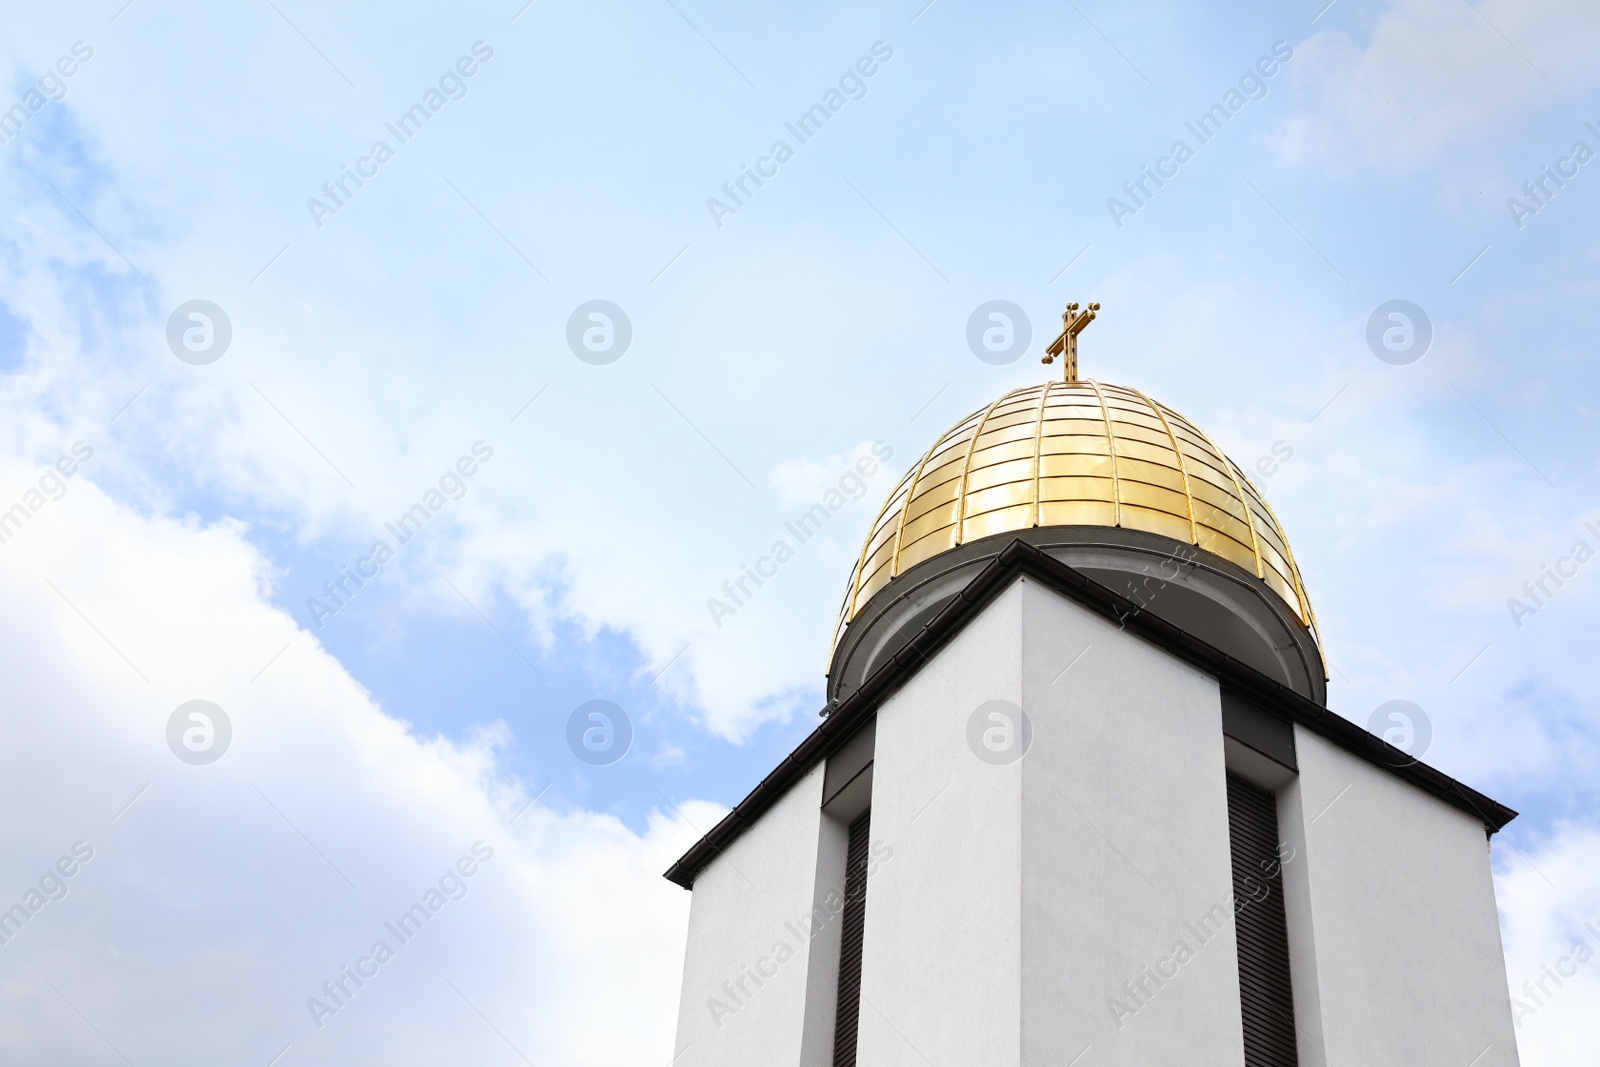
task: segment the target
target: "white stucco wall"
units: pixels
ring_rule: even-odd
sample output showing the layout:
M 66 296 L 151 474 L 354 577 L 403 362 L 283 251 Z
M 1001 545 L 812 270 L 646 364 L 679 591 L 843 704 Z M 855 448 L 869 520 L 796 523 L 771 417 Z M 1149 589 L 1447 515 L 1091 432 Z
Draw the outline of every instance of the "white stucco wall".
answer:
M 1230 900 L 1231 882 L 1220 700 L 1216 682 L 1036 583 L 1023 580 L 1002 595 L 879 711 L 873 837 L 893 844 L 894 857 L 870 884 L 864 957 L 861 1063 L 879 1065 L 939 1063 L 1066 1064 L 1092 1045 L 1094 1064 L 1243 1063 L 1231 911 L 1222 933 L 1203 945 L 1185 925 Z M 982 762 L 967 747 L 967 722 L 975 707 L 996 698 L 1020 703 L 1034 724 L 1032 748 L 1020 762 L 1003 767 Z M 1138 1003 L 1121 987 L 1170 953 L 1183 939 L 1194 957 Z M 1135 1010 L 1118 1025 L 1107 1003 L 1114 996 Z M 1087 647 L 1064 677 L 1060 671 Z
M 1089 1047 L 1083 1064 L 1141 1066 L 1158 1063 L 1243 1064 L 1236 949 L 1229 901 L 1232 887 L 1220 696 L 1214 680 L 1037 583 L 1023 583 L 1023 707 L 1034 723 L 1033 747 L 1022 762 L 1023 948 L 1023 1064 L 1067 1064 Z M 1172 953 L 1180 940 L 1193 955 L 1187 963 L 1169 962 L 1163 986 L 1147 978 L 1141 1005 L 1122 988 Z M 1226 919 L 1222 930 L 1203 944 L 1189 926 L 1219 904 Z M 1111 997 L 1134 1012 L 1113 1017 Z
M 1323 804 L 1306 813 L 1306 793 L 1297 774 L 1276 792 L 1280 841 L 1294 856 L 1282 869 L 1282 876 L 1299 1062 L 1301 1067 L 1331 1067 L 1324 1055 L 1326 1038 L 1323 1032 L 1320 982 L 1317 962 L 1315 929 L 1311 917 L 1310 865 L 1305 832 Z M 1296 729 L 1297 746 L 1301 743 L 1302 732 Z M 1321 778 L 1318 774 L 1316 789 L 1321 790 Z
M 811 931 L 807 951 L 806 1007 L 799 1067 L 831 1067 L 833 1058 L 841 948 L 842 911 L 839 918 L 819 930 Z M 845 886 L 848 844 L 848 825 L 825 813 L 820 822 L 816 854 L 813 900 L 826 906 L 832 893 L 842 900 Z
M 1296 1013 L 1303 1019 L 1300 1061 L 1308 1067 L 1357 1063 L 1381 1067 L 1514 1067 L 1518 1064 L 1491 873 L 1489 849 L 1482 823 L 1303 729 L 1296 728 L 1299 781 L 1280 798 L 1280 831 L 1304 853 L 1285 868 L 1296 985 Z M 1312 976 L 1314 970 L 1315 997 L 1301 991 Z
M 1216 680 L 1026 578 L 1008 588 L 878 710 L 872 792 L 873 873 L 868 889 L 858 1049 L 862 1067 L 966 1063 L 1100 1067 L 1162 1063 L 1243 1064 L 1220 695 Z M 1305 1066 L 1512 1067 L 1517 1063 L 1487 848 L 1481 823 L 1303 729 L 1295 729 L 1300 775 L 1279 790 L 1279 834 L 1294 850 L 1283 868 L 1301 1062 Z M 678 1039 L 681 1067 L 826 1066 L 831 1060 L 839 923 L 810 939 L 792 925 L 842 882 L 845 826 L 820 811 L 824 770 L 819 764 L 700 874 L 694 888 Z M 1020 704 L 1033 722 L 1032 748 L 1020 762 L 996 767 L 968 747 L 968 720 L 979 706 L 996 698 Z M 781 941 L 795 954 L 734 1003 L 722 983 L 737 982 Z M 709 998 L 737 1009 L 713 1019 Z M 1210 914 L 1215 934 L 1197 930 Z
M 966 746 L 967 719 L 976 706 L 991 699 L 1022 700 L 1022 590 L 1015 586 L 1004 593 L 878 710 L 871 836 L 894 850 L 868 885 L 858 1063 L 872 1067 L 927 1067 L 927 1063 L 1004 1065 L 1020 1063 L 1021 961 L 1020 766 L 996 767 L 980 762 Z
M 823 767 L 819 764 L 701 873 L 694 883 L 676 1046 L 676 1067 L 748 1067 L 752 1064 L 800 1064 L 805 1027 L 808 958 L 812 942 L 800 920 L 812 911 L 817 882 Z M 782 942 L 796 953 L 792 959 L 768 962 L 764 969 L 777 971 L 760 986 L 747 977 L 737 1005 L 723 987 L 724 981 L 736 983 Z M 732 1014 L 714 1013 L 707 1001 L 713 998 L 734 1009 Z M 837 948 L 831 962 L 837 968 Z

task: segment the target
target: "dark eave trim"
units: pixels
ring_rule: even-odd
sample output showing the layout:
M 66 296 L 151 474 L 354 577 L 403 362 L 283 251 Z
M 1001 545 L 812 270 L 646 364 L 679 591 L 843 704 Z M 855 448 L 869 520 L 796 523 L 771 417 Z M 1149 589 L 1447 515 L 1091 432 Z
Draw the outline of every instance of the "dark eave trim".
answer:
M 843 745 L 885 700 L 1019 576 L 1030 577 L 1218 679 L 1219 683 L 1288 721 L 1296 723 L 1482 822 L 1491 835 L 1516 817 L 1517 812 L 1410 756 L 1368 731 L 1157 616 L 1021 539 L 1015 539 L 911 640 L 838 707 L 713 828 L 664 873 L 667 879 L 688 890 L 699 873 L 803 776 Z

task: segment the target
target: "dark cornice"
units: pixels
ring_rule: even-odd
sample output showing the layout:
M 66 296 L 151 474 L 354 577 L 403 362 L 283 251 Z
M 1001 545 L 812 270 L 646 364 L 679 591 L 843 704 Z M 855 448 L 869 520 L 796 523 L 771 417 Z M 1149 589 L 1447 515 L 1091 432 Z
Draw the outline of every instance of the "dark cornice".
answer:
M 879 706 L 1016 578 L 1027 575 L 1219 680 L 1220 684 L 1290 722 L 1298 724 L 1482 822 L 1491 835 L 1516 817 L 1517 812 L 1410 756 L 1366 730 L 1155 615 L 1021 539 L 1015 539 L 974 578 L 931 622 L 844 701 L 731 811 L 664 874 L 667 879 L 687 889 L 702 870 L 813 767 L 842 746 Z

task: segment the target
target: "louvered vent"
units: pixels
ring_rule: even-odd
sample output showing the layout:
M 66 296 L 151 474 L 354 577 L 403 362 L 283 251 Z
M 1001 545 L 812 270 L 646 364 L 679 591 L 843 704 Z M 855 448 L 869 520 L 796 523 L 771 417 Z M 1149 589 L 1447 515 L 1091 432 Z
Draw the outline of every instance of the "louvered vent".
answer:
M 1287 933 L 1279 858 L 1275 795 L 1229 774 L 1227 782 L 1241 1001 L 1246 1067 L 1297 1067 L 1296 1034 L 1294 1023 Z
M 857 1042 L 860 1000 L 860 985 L 867 885 L 870 810 L 857 818 L 849 827 L 845 881 L 845 904 L 841 934 L 841 951 L 833 1063 L 835 1067 L 855 1067 L 857 1060 Z

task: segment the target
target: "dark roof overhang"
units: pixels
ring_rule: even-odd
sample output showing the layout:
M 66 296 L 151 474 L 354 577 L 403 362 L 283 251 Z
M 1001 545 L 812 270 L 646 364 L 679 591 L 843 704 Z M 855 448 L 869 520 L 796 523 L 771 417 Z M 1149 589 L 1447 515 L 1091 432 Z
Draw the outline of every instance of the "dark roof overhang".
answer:
M 1303 727 L 1482 822 L 1491 835 L 1516 817 L 1517 812 L 1418 760 L 1357 725 L 1159 617 L 1019 538 L 1014 540 L 900 650 L 836 708 L 726 816 L 665 872 L 665 878 L 686 889 L 709 863 L 809 771 L 848 741 L 881 704 L 1018 577 L 1028 576 L 1217 679 L 1221 685 L 1287 721 Z

